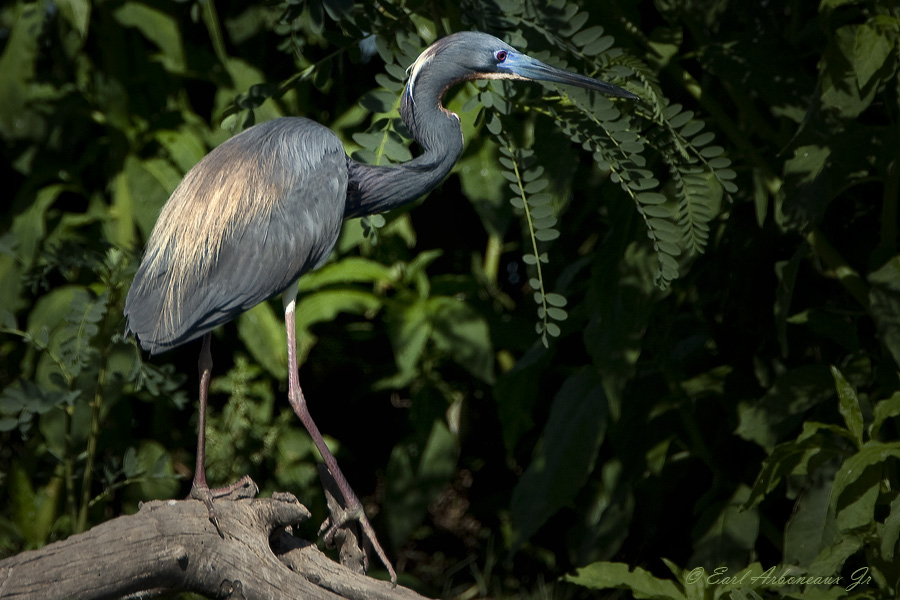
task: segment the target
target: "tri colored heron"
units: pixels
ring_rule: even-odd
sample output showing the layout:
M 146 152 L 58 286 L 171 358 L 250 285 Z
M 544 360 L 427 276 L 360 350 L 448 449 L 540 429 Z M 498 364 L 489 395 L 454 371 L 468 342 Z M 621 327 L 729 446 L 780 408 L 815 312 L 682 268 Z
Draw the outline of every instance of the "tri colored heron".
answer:
M 506 79 L 537 80 L 577 86 L 610 95 L 636 99 L 635 95 L 610 84 L 549 66 L 484 33 L 462 32 L 440 39 L 427 48 L 412 65 L 399 112 L 423 153 L 404 164 L 389 166 L 362 165 L 347 156 L 337 136 L 325 127 L 305 118 L 279 118 L 250 127 L 214 149 L 188 172 L 161 211 L 126 301 L 127 330 L 136 334 L 142 347 L 152 355 L 201 337 L 199 400 L 200 404 L 196 466 L 191 495 L 205 502 L 214 523 L 216 514 L 212 499 L 234 490 L 234 486 L 211 491 L 205 476 L 205 419 L 211 367 L 210 331 L 270 297 L 281 293 L 286 320 L 290 404 L 306 427 L 343 496 L 347 513 L 330 524 L 326 538 L 349 520 L 357 520 L 395 582 L 396 577 L 353 490 L 349 486 L 310 415 L 299 384 L 295 337 L 295 305 L 298 277 L 322 264 L 334 248 L 344 219 L 379 213 L 410 203 L 437 186 L 450 171 L 464 148 L 458 116 L 441 106 L 442 95 L 453 85 L 470 79 Z

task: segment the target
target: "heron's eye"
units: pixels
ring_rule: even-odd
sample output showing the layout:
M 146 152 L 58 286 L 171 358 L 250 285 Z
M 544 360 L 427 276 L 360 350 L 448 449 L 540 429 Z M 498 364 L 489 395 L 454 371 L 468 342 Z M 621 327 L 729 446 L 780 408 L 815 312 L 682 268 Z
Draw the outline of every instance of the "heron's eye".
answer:
M 507 58 L 508 54 L 507 51 L 503 50 L 499 50 L 494 53 L 494 55 L 495 59 L 500 63 L 504 62 Z

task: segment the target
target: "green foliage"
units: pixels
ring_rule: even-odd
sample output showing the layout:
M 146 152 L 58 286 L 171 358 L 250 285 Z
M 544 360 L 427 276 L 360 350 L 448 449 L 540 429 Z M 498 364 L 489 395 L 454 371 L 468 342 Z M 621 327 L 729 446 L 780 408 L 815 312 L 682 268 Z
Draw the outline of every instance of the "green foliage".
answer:
M 533 460 L 514 489 L 510 507 L 510 514 L 514 528 L 512 543 L 514 548 L 531 538 L 548 519 L 572 501 L 594 467 L 595 457 L 604 438 L 608 419 L 608 409 L 600 378 L 587 370 L 572 376 L 563 383 L 553 402 L 544 431 L 545 443 L 536 447 Z
M 380 164 L 404 161 L 418 153 L 397 113 L 407 68 L 430 41 L 465 28 L 488 31 L 546 62 L 607 80 L 640 95 L 640 103 L 558 86 L 507 81 L 464 84 L 448 91 L 444 106 L 460 115 L 466 147 L 452 175 L 418 207 L 347 223 L 330 262 L 302 279 L 296 314 L 301 383 L 317 420 L 400 570 L 426 593 L 451 597 L 593 597 L 599 590 L 639 598 L 895 598 L 898 586 L 900 361 L 900 252 L 898 248 L 900 11 L 886 0 L 773 3 L 613 0 L 609 2 L 492 0 L 418 3 L 303 0 L 278 3 L 14 2 L 0 7 L 0 133 L 10 200 L 0 215 L 0 495 L 0 557 L 39 546 L 136 508 L 142 499 L 184 496 L 193 469 L 197 346 L 147 358 L 123 333 L 122 305 L 140 252 L 166 199 L 188 169 L 230 135 L 255 123 L 285 115 L 306 115 L 332 128 L 357 160 Z M 314 448 L 284 399 L 287 369 L 281 305 L 266 301 L 216 332 L 209 437 L 209 478 L 223 483 L 248 473 L 268 492 L 289 490 L 324 518 Z

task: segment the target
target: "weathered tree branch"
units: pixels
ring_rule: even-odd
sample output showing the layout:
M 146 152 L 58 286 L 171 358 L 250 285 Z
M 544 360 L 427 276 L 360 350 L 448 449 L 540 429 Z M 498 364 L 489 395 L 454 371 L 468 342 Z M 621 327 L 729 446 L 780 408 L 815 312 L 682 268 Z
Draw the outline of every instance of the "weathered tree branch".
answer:
M 196 501 L 155 501 L 144 504 L 137 514 L 114 519 L 65 540 L 0 561 L 0 599 L 49 600 L 58 598 L 105 599 L 166 592 L 191 591 L 215 598 L 270 599 L 371 599 L 390 598 L 423 599 L 412 591 L 358 574 L 330 560 L 309 542 L 293 537 L 285 528 L 308 518 L 310 513 L 291 494 L 279 494 L 267 499 L 216 500 L 220 532 L 210 521 L 204 504 Z

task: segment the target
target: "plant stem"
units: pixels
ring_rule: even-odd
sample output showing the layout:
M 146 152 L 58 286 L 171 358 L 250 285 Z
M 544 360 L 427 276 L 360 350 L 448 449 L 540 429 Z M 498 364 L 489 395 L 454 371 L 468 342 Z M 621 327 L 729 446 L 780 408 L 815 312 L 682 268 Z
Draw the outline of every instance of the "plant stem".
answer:
M 92 412 L 91 427 L 87 441 L 86 457 L 81 489 L 81 499 L 78 516 L 75 526 L 75 533 L 84 531 L 87 523 L 87 513 L 91 498 L 93 468 L 96 456 L 97 442 L 99 435 L 101 410 L 103 402 L 103 392 L 107 368 L 108 346 L 98 374 L 94 397 L 90 404 Z
M 63 408 L 66 417 L 65 438 L 63 456 L 63 470 L 65 482 L 66 497 L 66 501 L 72 526 L 74 527 L 78 518 L 74 487 L 74 474 L 72 440 L 72 429 L 73 423 L 72 414 L 73 406 Z

